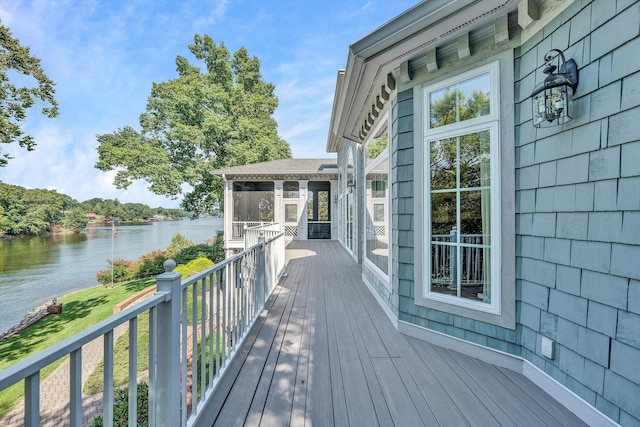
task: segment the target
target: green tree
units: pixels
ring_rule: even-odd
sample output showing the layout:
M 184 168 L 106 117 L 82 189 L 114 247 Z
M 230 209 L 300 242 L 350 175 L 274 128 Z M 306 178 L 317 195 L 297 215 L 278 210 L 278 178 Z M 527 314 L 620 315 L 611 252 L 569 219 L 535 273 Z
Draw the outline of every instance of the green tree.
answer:
M 62 223 L 63 227 L 70 229 L 75 233 L 79 233 L 84 230 L 87 225 L 88 221 L 85 211 L 80 207 L 76 207 L 76 208 L 66 211 L 63 218 Z
M 144 112 L 140 117 L 140 132 L 127 125 L 110 134 L 97 135 L 99 159 L 95 167 L 103 171 L 117 170 L 114 182 L 117 188 L 126 188 L 138 179 L 145 179 L 154 193 L 176 198 L 183 193 L 183 184 L 187 184 L 191 190 L 183 195 L 182 207 L 193 214 L 210 211 L 221 203 L 223 191 L 221 179 L 211 173 L 213 169 L 291 157 L 290 147 L 277 135 L 277 124 L 273 116 L 278 104 L 274 85 L 262 79 L 258 57 L 250 57 L 245 48 L 241 48 L 231 56 L 224 44 L 216 45 L 209 35 L 196 35 L 189 49 L 197 60 L 203 62 L 206 68 L 204 72 L 181 55 L 176 58 L 178 77 L 162 83 L 154 83 Z
M 173 258 L 178 254 L 184 249 L 188 247 L 194 246 L 194 243 L 183 235 L 178 233 L 173 236 L 169 245 L 166 251 L 168 257 Z
M 21 125 L 27 116 L 26 112 L 37 103 L 42 103 L 41 113 L 50 118 L 58 116 L 58 104 L 54 97 L 55 91 L 55 83 L 46 76 L 40 65 L 40 60 L 30 54 L 30 48 L 21 46 L 18 38 L 13 38 L 9 28 L 0 24 L 0 143 L 10 144 L 16 142 L 22 147 L 30 151 L 35 148 L 36 143 L 32 136 L 23 134 Z M 5 166 L 11 157 L 8 153 L 2 154 L 0 149 L 0 167 Z M 17 85 L 10 80 L 8 71 L 19 75 L 14 81 L 24 82 L 25 86 Z M 24 77 L 34 78 L 35 82 L 30 79 Z

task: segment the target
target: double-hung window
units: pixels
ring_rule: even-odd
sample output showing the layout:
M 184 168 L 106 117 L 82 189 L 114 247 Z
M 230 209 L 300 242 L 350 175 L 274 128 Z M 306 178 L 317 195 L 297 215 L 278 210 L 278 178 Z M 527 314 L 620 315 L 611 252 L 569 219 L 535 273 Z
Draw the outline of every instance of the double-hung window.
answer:
M 427 87 L 423 88 L 424 110 L 423 135 L 423 243 L 422 298 L 500 315 L 500 143 L 500 103 L 498 77 L 498 63 L 496 62 Z

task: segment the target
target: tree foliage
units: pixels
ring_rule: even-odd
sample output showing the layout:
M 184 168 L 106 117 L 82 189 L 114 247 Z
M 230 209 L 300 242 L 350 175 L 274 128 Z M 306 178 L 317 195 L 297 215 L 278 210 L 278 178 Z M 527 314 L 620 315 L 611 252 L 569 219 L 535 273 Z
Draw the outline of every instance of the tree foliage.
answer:
M 52 226 L 60 223 L 66 210 L 73 208 L 78 202 L 70 197 L 52 190 L 34 189 L 29 189 L 19 186 L 0 183 L 0 234 L 19 235 L 23 234 L 34 235 L 45 233 L 50 230 Z
M 50 118 L 58 116 L 58 104 L 54 97 L 55 91 L 55 83 L 47 77 L 40 65 L 40 60 L 30 54 L 30 48 L 21 46 L 18 38 L 13 38 L 9 28 L 0 24 L 0 143 L 8 144 L 17 142 L 19 146 L 30 151 L 35 148 L 36 143 L 32 136 L 23 133 L 21 125 L 27 116 L 27 110 L 35 107 L 36 103 L 42 104 L 41 113 Z M 0 149 L 0 167 L 5 166 L 11 157 Z
M 20 186 L 7 184 L 0 182 L 0 235 L 38 235 L 53 231 L 60 225 L 79 233 L 86 226 L 88 213 L 94 213 L 107 217 L 115 217 L 123 221 L 136 221 L 149 219 L 158 214 L 168 216 L 174 219 L 182 218 L 185 214 L 179 209 L 152 208 L 140 203 L 127 203 L 123 204 L 117 200 L 96 198 L 80 203 L 69 196 L 53 190 L 35 189 L 27 189 Z
M 222 180 L 211 173 L 215 169 L 291 157 L 289 145 L 277 135 L 277 124 L 273 116 L 278 103 L 274 85 L 262 79 L 259 58 L 250 56 L 245 48 L 241 48 L 231 56 L 224 44 L 216 45 L 209 35 L 195 35 L 193 44 L 189 45 L 189 50 L 205 67 L 205 72 L 180 55 L 176 59 L 178 77 L 162 83 L 154 83 L 144 112 L 140 117 L 140 132 L 127 125 L 112 133 L 97 136 L 99 158 L 95 168 L 105 171 L 116 170 L 115 185 L 119 188 L 126 188 L 138 179 L 146 179 L 152 192 L 176 198 L 182 194 L 184 183 L 191 189 L 184 196 L 182 207 L 195 214 L 210 211 L 222 203 Z
M 87 225 L 88 221 L 87 216 L 83 209 L 79 206 L 65 212 L 64 217 L 62 221 L 62 226 L 73 231 L 73 232 L 77 234 L 84 230 Z
M 188 247 L 194 246 L 194 243 L 183 235 L 179 233 L 173 236 L 169 245 L 168 246 L 166 251 L 169 258 L 173 258 L 178 254 L 184 249 Z

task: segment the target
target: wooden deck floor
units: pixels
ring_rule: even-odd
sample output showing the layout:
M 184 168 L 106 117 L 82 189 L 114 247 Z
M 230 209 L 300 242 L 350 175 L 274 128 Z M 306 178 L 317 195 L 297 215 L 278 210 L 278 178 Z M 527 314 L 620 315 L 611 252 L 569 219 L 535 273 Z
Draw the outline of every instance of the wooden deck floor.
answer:
M 496 426 L 584 425 L 580 420 L 522 375 L 410 337 L 397 332 L 361 280 L 359 267 L 337 242 L 329 241 L 290 242 L 287 251 L 287 276 L 269 300 L 267 312 L 254 327 L 219 386 L 213 400 L 215 416 L 210 421 L 217 426 L 403 426 Z

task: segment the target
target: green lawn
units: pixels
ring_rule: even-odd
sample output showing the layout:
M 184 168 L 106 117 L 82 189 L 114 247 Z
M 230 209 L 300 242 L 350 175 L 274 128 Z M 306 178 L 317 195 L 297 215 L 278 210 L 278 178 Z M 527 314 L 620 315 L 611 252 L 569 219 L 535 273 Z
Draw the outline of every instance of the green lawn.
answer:
M 28 357 L 80 332 L 93 325 L 111 316 L 115 305 L 130 296 L 146 288 L 155 284 L 155 277 L 117 284 L 114 288 L 107 289 L 103 286 L 98 286 L 73 293 L 58 299 L 63 305 L 63 314 L 48 316 L 16 335 L 0 342 L 0 370 Z M 22 397 L 24 388 L 22 381 L 0 392 L 0 418 L 7 414 Z M 61 363 L 62 359 L 41 370 L 41 382 Z

